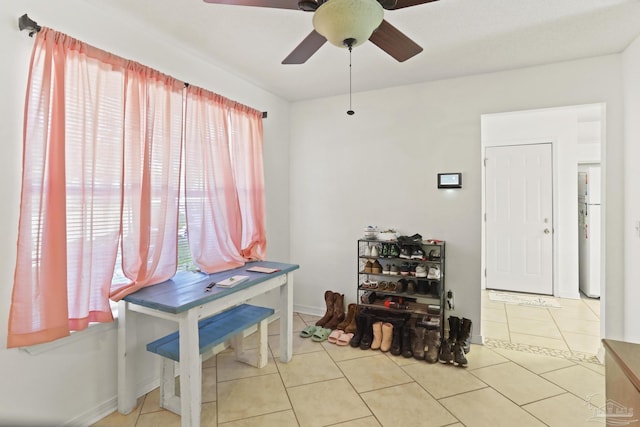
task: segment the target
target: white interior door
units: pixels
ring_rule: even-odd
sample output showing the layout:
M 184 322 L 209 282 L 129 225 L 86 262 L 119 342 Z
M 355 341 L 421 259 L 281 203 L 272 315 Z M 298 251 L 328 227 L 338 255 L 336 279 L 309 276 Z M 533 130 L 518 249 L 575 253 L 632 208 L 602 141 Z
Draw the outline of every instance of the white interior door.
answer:
M 551 144 L 532 144 L 511 146 L 487 147 L 485 151 L 486 165 L 485 171 L 486 243 L 486 288 L 493 289 L 553 295 L 553 278 L 552 155 Z

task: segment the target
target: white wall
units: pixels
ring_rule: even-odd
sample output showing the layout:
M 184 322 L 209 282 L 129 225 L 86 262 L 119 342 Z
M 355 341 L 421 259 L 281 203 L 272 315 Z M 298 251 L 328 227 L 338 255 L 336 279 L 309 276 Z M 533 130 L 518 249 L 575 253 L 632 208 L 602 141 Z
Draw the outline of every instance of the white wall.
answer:
M 605 102 L 607 106 L 607 145 L 604 149 L 609 172 L 607 178 L 608 205 L 607 228 L 607 302 L 618 309 L 607 311 L 608 337 L 620 337 L 622 321 L 622 248 L 620 227 L 623 203 L 619 190 L 622 184 L 622 96 L 620 55 L 614 55 L 583 60 L 354 94 L 355 116 L 347 116 L 348 96 L 342 96 L 299 102 L 292 105 L 291 130 L 291 251 L 293 261 L 302 265 L 296 279 L 296 305 L 301 309 L 323 311 L 322 293 L 327 289 L 343 292 L 349 302 L 355 301 L 357 280 L 356 240 L 366 225 L 395 226 L 403 233 L 418 234 L 447 240 L 446 286 L 455 292 L 456 314 L 470 318 L 475 325 L 474 340 L 479 341 L 480 301 L 481 174 L 480 167 L 480 115 L 492 113 Z M 444 191 L 436 189 L 437 172 L 463 172 L 463 189 Z
M 62 3 L 45 0 L 9 1 L 0 2 L 0 43 L 3 56 L 0 78 L 5 84 L 0 103 L 0 138 L 3 150 L 0 159 L 0 195 L 4 201 L 0 214 L 0 348 L 0 425 L 85 425 L 115 408 L 116 388 L 116 334 L 113 326 L 97 329 L 98 333 L 82 332 L 77 340 L 63 340 L 66 344 L 41 354 L 31 355 L 16 349 L 6 350 L 6 332 L 15 261 L 22 153 L 22 120 L 28 67 L 33 41 L 26 33 L 18 31 L 17 18 L 25 13 L 42 25 L 53 28 L 101 48 L 145 64 L 177 78 L 202 87 L 269 113 L 264 125 L 268 255 L 270 259 L 289 261 L 288 169 L 289 121 L 289 103 L 187 53 L 184 46 L 176 46 L 152 30 L 113 14 L 107 9 L 97 9 L 81 0 L 69 0 Z M 157 379 L 156 361 L 144 349 L 145 343 L 175 326 L 143 321 L 138 336 L 141 347 L 136 351 L 137 371 L 136 383 L 140 393 Z
M 486 115 L 482 116 L 482 150 L 489 146 L 515 145 L 544 142 L 551 142 L 553 146 L 552 156 L 553 162 L 553 178 L 554 192 L 553 196 L 554 260 L 553 292 L 555 296 L 566 298 L 579 298 L 578 263 L 577 167 L 580 158 L 584 158 L 585 154 L 579 150 L 579 123 L 578 119 L 580 107 L 562 107 L 528 111 L 510 112 Z
M 640 342 L 640 311 L 637 306 L 640 301 L 640 230 L 636 229 L 640 220 L 640 192 L 638 188 L 640 181 L 640 170 L 638 162 L 640 161 L 640 37 L 623 53 L 623 69 L 625 121 L 624 154 L 624 174 L 625 182 L 624 191 L 619 191 L 624 194 L 625 203 L 624 218 L 625 271 L 624 288 L 625 314 L 624 331 L 626 340 L 634 342 Z

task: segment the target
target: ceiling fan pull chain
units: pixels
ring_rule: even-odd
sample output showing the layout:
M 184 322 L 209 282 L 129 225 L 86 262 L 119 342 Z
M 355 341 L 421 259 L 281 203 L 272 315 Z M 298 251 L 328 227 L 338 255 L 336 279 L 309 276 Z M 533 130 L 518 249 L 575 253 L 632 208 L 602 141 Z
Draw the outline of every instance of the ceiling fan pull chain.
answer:
M 348 115 L 352 115 L 355 113 L 352 109 L 352 60 L 351 62 L 352 54 L 352 44 L 348 44 L 349 54 L 349 109 L 347 112 Z

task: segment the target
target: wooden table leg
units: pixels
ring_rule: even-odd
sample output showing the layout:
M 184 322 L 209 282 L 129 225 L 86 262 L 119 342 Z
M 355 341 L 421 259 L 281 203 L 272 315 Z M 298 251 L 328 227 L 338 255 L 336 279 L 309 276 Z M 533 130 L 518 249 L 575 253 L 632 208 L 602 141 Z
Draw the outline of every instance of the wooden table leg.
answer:
M 199 350 L 198 323 L 196 310 L 193 309 L 186 312 L 186 316 L 179 321 L 180 364 L 181 416 L 181 423 L 182 427 L 200 427 L 201 400 L 201 388 L 202 380 Z
M 292 327 L 293 305 L 293 273 L 287 273 L 286 283 L 280 287 L 280 360 L 283 362 L 287 362 L 291 360 L 292 354 Z

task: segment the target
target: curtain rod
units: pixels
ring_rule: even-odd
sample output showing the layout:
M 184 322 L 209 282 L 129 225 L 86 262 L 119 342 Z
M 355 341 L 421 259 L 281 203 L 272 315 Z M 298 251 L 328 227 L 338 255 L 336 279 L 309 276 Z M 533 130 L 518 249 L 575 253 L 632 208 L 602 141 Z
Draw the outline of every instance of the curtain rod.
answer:
M 39 26 L 36 22 L 29 18 L 27 14 L 25 14 L 20 17 L 18 21 L 19 29 L 21 31 L 25 30 L 29 31 L 29 36 L 32 37 L 41 30 L 41 26 Z
M 32 37 L 41 30 L 41 26 L 39 26 L 36 22 L 29 18 L 26 13 L 20 17 L 18 21 L 19 31 L 27 30 L 30 37 Z M 262 115 L 263 119 L 267 118 L 267 112 L 263 110 Z M 185 83 L 185 87 L 189 86 L 189 83 Z

